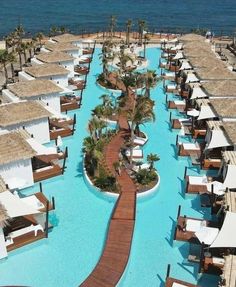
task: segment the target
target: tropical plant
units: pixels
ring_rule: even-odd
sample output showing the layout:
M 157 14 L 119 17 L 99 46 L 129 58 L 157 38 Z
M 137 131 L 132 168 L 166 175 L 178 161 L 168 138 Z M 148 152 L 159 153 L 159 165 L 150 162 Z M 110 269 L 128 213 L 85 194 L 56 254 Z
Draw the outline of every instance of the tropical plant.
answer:
M 150 97 L 150 92 L 151 88 L 154 88 L 160 79 L 159 78 L 154 70 L 148 70 L 147 72 L 143 74 L 143 78 L 145 85 L 145 96 Z
M 116 178 L 114 176 L 104 175 L 100 175 L 97 177 L 95 177 L 94 184 L 99 188 L 102 190 L 107 191 L 116 191 Z
M 138 20 L 139 37 L 139 44 L 142 45 L 143 43 L 143 37 L 144 31 L 146 28 L 146 21 L 139 19 L 141 20 Z
M 144 58 L 146 58 L 146 46 L 149 40 L 150 40 L 150 36 L 147 34 L 145 34 L 144 37 Z
M 132 24 L 132 20 L 130 19 L 128 19 L 126 23 L 126 45 L 130 46 L 128 45 L 130 45 L 130 32 Z
M 92 137 L 86 137 L 83 142 L 83 151 L 85 154 L 85 158 L 86 168 L 88 172 L 91 176 L 94 176 L 96 170 L 98 165 L 98 161 L 102 158 L 102 153 L 104 145 L 105 144 L 101 141 L 94 140 Z
M 14 52 L 8 52 L 8 62 L 10 63 L 11 67 L 12 78 L 14 82 L 15 77 L 14 64 L 16 61 L 16 57 Z
M 156 154 L 149 153 L 151 154 L 147 155 L 147 161 L 150 165 L 150 171 L 154 169 L 154 163 L 160 160 L 160 157 Z
M 3 66 L 4 70 L 6 83 L 8 82 L 8 75 L 7 64 L 9 60 L 9 54 L 7 50 L 4 50 L 0 52 L 0 62 Z
M 116 16 L 112 15 L 110 17 L 110 25 L 109 23 L 110 29 L 110 34 L 111 40 L 114 35 L 114 30 L 116 26 L 116 20 L 117 22 Z
M 39 32 L 38 34 L 37 32 L 36 39 L 39 43 L 39 47 L 41 50 L 42 46 L 42 41 L 44 37 L 43 33 L 41 32 Z
M 156 172 L 155 171 L 155 170 L 144 169 L 140 169 L 136 174 L 135 172 L 135 177 L 138 183 L 145 186 L 149 185 L 149 184 L 157 179 L 157 177 L 158 177 Z
M 94 115 L 90 121 L 89 121 L 88 125 L 88 129 L 90 133 L 90 136 L 94 139 L 92 140 L 97 141 L 101 138 L 102 134 L 102 130 L 107 127 L 107 126 L 106 122 L 102 120 L 95 116 Z
M 133 76 L 129 75 L 128 76 L 126 75 L 122 77 L 121 78 L 121 79 L 125 87 L 126 92 L 124 93 L 127 95 L 128 95 L 129 89 L 129 87 L 134 87 L 135 83 L 135 78 Z

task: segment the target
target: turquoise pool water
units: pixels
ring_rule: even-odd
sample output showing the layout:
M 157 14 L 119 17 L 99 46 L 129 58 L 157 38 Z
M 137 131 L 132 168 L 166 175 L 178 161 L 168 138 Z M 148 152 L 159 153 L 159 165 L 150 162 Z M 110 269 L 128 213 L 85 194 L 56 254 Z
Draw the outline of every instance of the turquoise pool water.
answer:
M 90 191 L 84 181 L 82 173 L 82 140 L 87 134 L 86 126 L 90 116 L 90 111 L 100 102 L 99 96 L 105 92 L 95 84 L 96 75 L 102 70 L 98 60 L 100 51 L 96 49 L 88 78 L 88 84 L 83 96 L 83 105 L 81 110 L 77 111 L 77 123 L 75 135 L 70 138 L 63 139 L 64 145 L 69 147 L 69 158 L 66 171 L 64 175 L 51 180 L 43 181 L 44 192 L 49 198 L 54 195 L 56 202 L 56 211 L 50 215 L 50 220 L 55 226 L 47 239 L 38 242 L 10 253 L 8 259 L 0 261 L 0 285 L 22 285 L 36 287 L 67 287 L 78 286 L 88 275 L 96 264 L 101 253 L 109 219 L 115 200 Z M 210 214 L 206 209 L 201 209 L 198 196 L 184 197 L 182 190 L 182 181 L 185 166 L 190 164 L 187 159 L 176 157 L 175 141 L 176 133 L 169 129 L 169 111 L 166 110 L 164 93 L 161 84 L 151 92 L 152 98 L 156 100 L 155 112 L 157 118 L 155 123 L 146 124 L 142 129 L 149 135 L 149 140 L 144 149 L 145 156 L 151 152 L 158 154 L 161 159 L 156 165 L 161 177 L 161 183 L 157 192 L 149 198 L 143 199 L 138 202 L 134 237 L 129 264 L 118 286 L 163 286 L 166 272 L 167 264 L 171 263 L 171 275 L 190 282 L 196 282 L 198 265 L 189 264 L 186 260 L 189 248 L 187 243 L 177 243 L 172 241 L 178 205 L 182 204 L 182 214 L 192 216 L 209 218 Z M 149 48 L 147 54 L 151 69 L 157 69 L 160 54 L 160 50 L 156 48 Z M 202 286 L 211 287 L 216 286 L 214 276 L 202 279 Z M 26 194 L 38 190 L 38 184 L 33 187 L 22 192 Z M 191 174 L 199 171 L 191 170 Z

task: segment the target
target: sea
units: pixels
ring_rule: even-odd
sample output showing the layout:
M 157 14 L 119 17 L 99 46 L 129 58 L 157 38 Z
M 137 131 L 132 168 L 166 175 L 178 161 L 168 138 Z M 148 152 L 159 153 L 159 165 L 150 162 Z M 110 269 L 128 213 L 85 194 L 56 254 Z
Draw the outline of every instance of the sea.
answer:
M 117 17 L 116 30 L 121 31 L 125 29 L 125 22 L 130 18 L 133 22 L 132 30 L 137 30 L 137 23 L 139 19 L 145 20 L 147 24 L 147 29 L 152 32 L 171 32 L 176 33 L 188 32 L 194 29 L 207 29 L 212 31 L 216 34 L 226 35 L 232 35 L 236 30 L 236 0 L 135 0 L 0 0 L 0 38 L 5 36 L 16 27 L 19 23 L 23 25 L 27 34 L 31 36 L 38 32 L 42 32 L 47 34 L 52 26 L 64 27 L 68 30 L 74 33 L 89 33 L 101 31 L 108 29 L 110 16 L 113 15 Z

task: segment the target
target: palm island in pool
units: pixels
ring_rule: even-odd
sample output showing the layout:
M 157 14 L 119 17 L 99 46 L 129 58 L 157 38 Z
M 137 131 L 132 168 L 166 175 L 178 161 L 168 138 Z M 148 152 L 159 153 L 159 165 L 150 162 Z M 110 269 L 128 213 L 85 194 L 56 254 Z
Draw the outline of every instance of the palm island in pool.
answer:
M 235 182 L 224 169 L 234 172 L 235 156 L 230 138 L 234 121 L 223 122 L 222 99 L 211 98 L 205 75 L 216 83 L 225 81 L 210 73 L 214 64 L 221 69 L 221 77 L 234 80 L 235 76 L 216 55 L 212 50 L 215 39 L 191 34 L 183 36 L 175 35 L 147 35 L 141 30 L 139 39 L 134 42 L 129 36 L 114 37 L 112 30 L 106 39 L 93 36 L 87 39 L 67 33 L 47 40 L 40 47 L 40 53 L 31 60 L 32 65 L 19 73 L 19 83 L 8 84 L 4 93 L 4 109 L 32 101 L 48 112 L 50 139 L 56 139 L 57 150 L 53 142 L 36 140 L 36 135 L 30 138 L 27 128 L 1 132 L 0 137 L 12 136 L 19 137 L 31 153 L 34 182 L 43 180 L 43 191 L 32 200 L 32 195 L 40 189 L 37 183 L 26 188 L 26 181 L 8 177 L 8 173 L 3 171 L 0 198 L 2 212 L 1 223 L 1 244 L 0 285 L 40 286 L 164 286 L 168 287 L 205 286 L 229 286 L 227 274 L 235 259 L 233 246 L 234 234 L 231 241 L 226 239 L 225 231 L 235 218 L 228 194 L 235 188 Z M 21 95 L 30 91 L 26 80 L 42 81 L 39 75 L 45 65 L 53 71 L 64 76 L 56 78 L 43 76 L 44 80 L 54 84 L 58 90 L 44 82 L 45 94 L 49 88 L 60 94 L 61 110 L 55 111 L 48 99 L 32 99 L 16 95 L 20 85 Z M 200 49 L 210 64 L 194 71 L 201 59 L 197 54 Z M 20 217 L 31 222 L 22 228 L 15 219 Z M 20 210 L 13 219 L 10 203 Z M 221 136 L 220 146 L 211 142 L 214 136 Z M 209 136 L 214 131 L 225 125 L 224 132 Z M 55 162 L 61 167 L 60 172 L 48 173 L 55 168 Z M 214 150 L 219 157 L 211 161 Z M 234 107 L 235 99 L 226 99 Z M 63 78 L 70 81 L 63 87 Z M 63 62 L 67 63 L 60 66 L 61 72 L 56 65 Z M 26 241 L 30 233 L 32 244 Z M 71 61 L 74 69 L 67 69 Z M 33 239 L 41 234 L 40 240 Z

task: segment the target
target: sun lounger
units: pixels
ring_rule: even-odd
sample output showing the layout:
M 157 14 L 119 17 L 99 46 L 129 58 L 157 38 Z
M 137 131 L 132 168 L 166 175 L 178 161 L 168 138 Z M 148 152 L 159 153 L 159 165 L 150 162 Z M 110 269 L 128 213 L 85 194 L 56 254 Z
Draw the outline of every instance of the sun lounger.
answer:
M 39 224 L 37 225 L 31 225 L 27 227 L 14 231 L 10 233 L 9 234 L 10 237 L 14 239 L 15 237 L 19 237 L 20 236 L 28 233 L 34 231 L 34 235 L 37 236 L 38 231 L 40 231 L 44 232 L 43 227 Z
M 196 141 L 196 143 L 179 143 L 179 155 L 182 156 L 189 156 L 193 155 L 200 154 L 201 150 L 199 145 Z
M 29 205 L 33 207 L 38 210 L 44 208 L 44 206 L 42 202 L 34 195 L 30 195 L 32 196 L 28 196 L 20 199 L 20 200 Z
M 143 158 L 143 151 L 140 149 L 135 149 L 134 147 L 133 152 L 133 158 Z M 128 151 L 127 149 L 125 153 L 127 157 L 130 157 L 131 153 L 130 149 Z
M 208 181 L 206 176 L 189 176 L 189 184 L 194 185 L 205 185 L 209 182 Z
M 189 287 L 186 285 L 174 282 L 172 286 L 173 287 Z
M 206 226 L 206 222 L 207 221 L 203 220 L 187 219 L 186 226 L 186 231 L 193 232 L 197 232 L 202 226 Z
M 151 166 L 149 165 L 151 164 L 145 163 L 139 166 L 137 165 L 133 166 L 132 170 L 136 172 L 137 172 L 142 169 L 147 169 Z
M 135 136 L 134 143 L 135 144 L 143 146 L 147 141 L 147 139 L 146 138 L 136 137 Z

